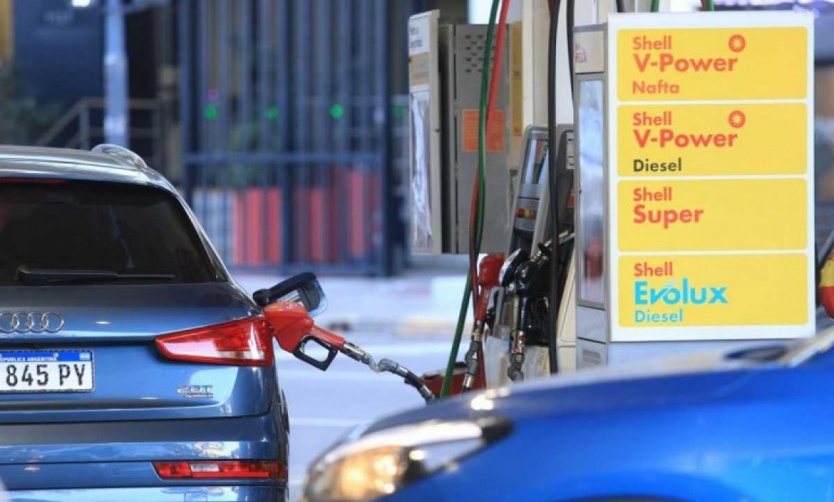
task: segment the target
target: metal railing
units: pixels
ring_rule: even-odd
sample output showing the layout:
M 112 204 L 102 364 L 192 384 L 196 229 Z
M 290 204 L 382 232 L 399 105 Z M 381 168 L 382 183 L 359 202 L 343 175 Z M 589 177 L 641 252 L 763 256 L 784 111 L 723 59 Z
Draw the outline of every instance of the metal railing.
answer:
M 187 199 L 226 262 L 235 267 L 285 272 L 308 270 L 331 273 L 389 275 L 402 269 L 405 258 L 405 197 L 402 183 L 407 179 L 406 65 L 393 63 L 407 60 L 407 18 L 423 4 L 418 0 L 247 0 L 180 0 L 178 13 L 183 189 Z
M 104 126 L 103 128 L 105 100 L 100 97 L 87 97 L 81 99 L 61 116 L 35 143 L 39 146 L 48 146 L 83 149 L 88 150 L 105 139 Z M 128 103 L 132 126 L 129 130 L 129 137 L 132 143 L 131 147 L 148 159 L 149 165 L 156 167 L 164 165 L 164 142 L 163 131 L 160 123 L 161 113 L 160 101 L 148 99 L 132 99 Z

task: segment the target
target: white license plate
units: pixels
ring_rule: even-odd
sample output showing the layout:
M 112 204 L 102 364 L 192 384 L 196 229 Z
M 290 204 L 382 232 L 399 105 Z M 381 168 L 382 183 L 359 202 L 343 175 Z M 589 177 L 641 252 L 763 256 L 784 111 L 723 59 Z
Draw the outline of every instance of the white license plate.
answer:
M 88 392 L 94 389 L 93 355 L 92 351 L 80 350 L 31 351 L 27 350 L 13 351 L 0 351 L 0 392 Z

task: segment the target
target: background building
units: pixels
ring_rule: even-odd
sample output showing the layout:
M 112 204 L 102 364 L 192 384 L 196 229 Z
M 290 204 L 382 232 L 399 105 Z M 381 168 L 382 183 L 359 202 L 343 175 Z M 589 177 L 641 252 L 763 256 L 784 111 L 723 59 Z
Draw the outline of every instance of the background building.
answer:
M 405 120 L 407 18 L 413 13 L 441 6 L 451 19 L 466 19 L 466 1 L 388 0 L 125 0 L 126 51 L 128 60 L 130 147 L 145 157 L 151 165 L 179 185 L 226 261 L 236 267 L 282 271 L 301 269 L 347 273 L 389 275 L 407 265 L 405 190 L 407 138 Z M 0 57 L 2 61 L 0 140 L 4 142 L 88 148 L 104 140 L 104 0 L 0 0 Z

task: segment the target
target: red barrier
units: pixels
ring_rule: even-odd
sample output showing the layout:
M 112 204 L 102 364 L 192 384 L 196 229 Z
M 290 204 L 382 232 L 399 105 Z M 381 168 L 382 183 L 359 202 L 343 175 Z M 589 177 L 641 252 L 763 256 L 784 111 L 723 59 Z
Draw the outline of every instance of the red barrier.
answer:
M 366 213 L 364 205 L 367 204 L 367 199 L 365 187 L 365 179 L 361 172 L 352 171 L 348 174 L 349 206 L 350 223 L 349 244 L 348 248 L 352 259 L 362 255 L 367 241 L 366 236 Z
M 333 167 L 329 186 L 295 187 L 292 192 L 293 213 L 291 234 L 296 261 L 319 263 L 340 263 L 344 250 L 348 260 L 366 259 L 374 248 L 374 239 L 379 235 L 381 220 L 378 216 L 381 209 L 381 177 L 376 173 L 359 172 L 340 166 Z M 234 192 L 231 220 L 232 264 L 238 266 L 281 265 L 285 260 L 282 237 L 283 212 L 283 195 L 279 187 L 251 187 Z
M 233 265 L 256 266 L 266 264 L 280 264 L 283 258 L 281 226 L 282 196 L 280 189 L 273 187 L 267 188 L 253 187 L 234 193 L 233 213 L 232 217 L 233 253 Z M 265 227 L 268 231 L 265 235 Z
M 270 232 L 268 236 L 268 256 L 267 261 L 271 264 L 283 263 L 283 248 L 282 244 L 283 238 L 283 232 L 281 226 L 283 205 L 282 194 L 279 188 L 270 188 L 268 194 L 268 198 L 267 203 Z
M 310 224 L 309 228 L 310 244 L 310 261 L 316 263 L 328 262 L 330 259 L 326 250 L 327 241 L 332 240 L 332 236 L 329 236 L 326 232 L 328 216 L 330 212 L 327 209 L 331 201 L 325 197 L 330 194 L 322 187 L 312 187 L 309 191 L 309 201 L 308 210 Z

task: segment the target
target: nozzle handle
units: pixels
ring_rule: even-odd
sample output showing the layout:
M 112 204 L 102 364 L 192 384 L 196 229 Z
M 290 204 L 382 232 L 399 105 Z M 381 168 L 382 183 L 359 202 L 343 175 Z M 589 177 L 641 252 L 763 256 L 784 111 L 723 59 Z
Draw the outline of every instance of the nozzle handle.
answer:
M 310 336 L 304 338 L 300 344 L 294 349 L 292 353 L 296 358 L 313 366 L 325 372 L 329 367 L 338 353 L 338 350 L 331 345 L 317 338 Z M 307 343 L 313 342 L 326 349 L 328 352 L 327 356 L 323 359 L 319 360 L 305 353 L 304 349 Z

